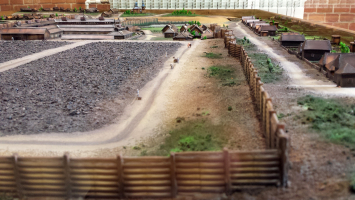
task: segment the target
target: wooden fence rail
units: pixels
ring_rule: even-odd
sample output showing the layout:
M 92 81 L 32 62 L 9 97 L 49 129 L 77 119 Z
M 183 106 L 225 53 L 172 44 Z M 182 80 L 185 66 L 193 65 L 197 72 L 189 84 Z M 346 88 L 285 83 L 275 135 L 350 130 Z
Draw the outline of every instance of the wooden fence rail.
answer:
M 280 134 L 280 130 L 284 131 L 285 125 L 279 122 L 276 112 L 273 107 L 272 99 L 269 95 L 265 90 L 261 81 L 261 78 L 258 76 L 257 71 L 247 53 L 241 45 L 237 45 L 235 41 L 224 40 L 229 43 L 229 45 L 225 45 L 228 50 L 229 54 L 233 57 L 237 58 L 241 64 L 247 80 L 250 86 L 251 93 L 256 103 L 256 108 L 260 115 L 262 124 L 262 131 L 266 139 L 266 144 L 267 148 L 274 149 L 278 149 L 280 137 L 287 137 L 287 134 Z
M 285 137 L 279 140 L 280 149 L 276 149 L 253 151 L 230 151 L 226 150 L 218 152 L 193 152 L 173 153 L 168 157 L 121 157 L 107 159 L 99 158 L 70 158 L 69 153 L 61 157 L 20 157 L 15 154 L 11 157 L 0 157 L 0 194 L 5 192 L 10 195 L 22 198 L 29 197 L 59 197 L 68 199 L 81 197 L 86 198 L 111 198 L 115 199 L 130 198 L 172 198 L 179 194 L 184 194 L 200 192 L 231 193 L 236 190 L 252 186 L 263 186 L 267 185 L 286 186 L 287 182 L 287 157 L 288 141 Z M 279 132 L 282 136 L 282 128 Z

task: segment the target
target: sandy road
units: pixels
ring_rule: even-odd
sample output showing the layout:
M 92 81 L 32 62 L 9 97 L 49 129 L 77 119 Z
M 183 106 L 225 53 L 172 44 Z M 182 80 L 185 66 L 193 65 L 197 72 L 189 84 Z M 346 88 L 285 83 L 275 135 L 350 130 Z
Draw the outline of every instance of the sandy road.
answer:
M 10 155 L 14 152 L 17 152 L 21 155 L 60 155 L 67 151 L 71 152 L 80 151 L 91 151 L 104 148 L 113 148 L 118 146 L 131 145 L 139 138 L 154 133 L 154 130 L 163 119 L 159 116 L 164 110 L 164 106 L 167 98 L 165 92 L 168 88 L 170 79 L 175 76 L 174 71 L 170 67 L 172 58 L 164 63 L 164 67 L 154 79 L 149 82 L 140 90 L 140 95 L 144 98 L 140 101 L 136 100 L 126 107 L 122 115 L 115 123 L 93 131 L 87 132 L 65 133 L 47 133 L 31 135 L 26 135 L 6 136 L 0 138 L 0 155 Z M 184 45 L 178 49 L 174 56 L 180 58 L 180 66 L 186 61 L 186 54 L 190 51 L 194 51 L 195 45 L 190 49 L 187 50 L 185 42 L 182 42 Z M 200 41 L 194 41 L 195 44 Z M 40 152 L 39 154 L 35 152 Z
M 301 87 L 323 95 L 349 96 L 355 97 L 355 88 L 338 88 L 335 83 L 331 82 L 326 82 L 320 81 L 311 77 L 307 76 L 305 72 L 297 65 L 281 55 L 277 54 L 274 49 L 262 41 L 258 40 L 258 36 L 257 36 L 251 31 L 241 26 L 245 26 L 240 22 L 235 24 L 237 25 L 233 30 L 237 33 L 237 37 L 245 36 L 263 52 L 267 54 L 281 64 L 282 68 L 286 71 L 291 80 L 290 81 L 291 85 L 289 86 Z

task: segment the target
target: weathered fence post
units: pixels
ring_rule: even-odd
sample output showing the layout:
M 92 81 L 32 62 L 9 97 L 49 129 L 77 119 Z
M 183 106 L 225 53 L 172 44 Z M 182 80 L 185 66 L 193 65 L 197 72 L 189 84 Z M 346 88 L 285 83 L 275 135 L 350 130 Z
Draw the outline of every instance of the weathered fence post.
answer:
M 278 134 L 280 130 L 283 130 L 284 132 L 285 128 L 285 124 L 283 123 L 278 123 L 277 126 L 276 130 L 276 134 Z M 275 146 L 276 144 L 275 148 L 279 148 L 279 135 L 277 135 L 277 140 Z
M 64 154 L 63 160 L 64 158 L 64 167 L 65 171 L 64 169 L 65 175 L 65 183 L 66 187 L 67 199 L 71 199 L 72 198 L 71 187 L 70 169 L 70 159 L 69 154 L 70 153 L 66 152 Z
M 268 129 L 266 130 L 268 135 L 269 135 L 270 138 L 268 148 L 274 148 L 275 144 L 274 143 L 275 139 L 275 135 L 276 134 L 272 133 L 272 129 L 271 120 L 273 114 L 276 114 L 276 111 L 274 110 L 269 110 L 268 120 L 267 124 L 268 122 Z
M 281 172 L 280 181 L 281 186 L 285 187 L 287 186 L 288 178 L 288 159 L 289 141 L 289 137 L 285 134 L 280 134 L 279 139 L 280 158 L 280 168 Z M 278 131 L 282 133 L 284 131 Z
M 223 148 L 224 162 L 225 170 L 224 168 L 225 172 L 225 180 L 226 186 L 225 184 L 226 190 L 226 194 L 229 195 L 230 195 L 232 191 L 231 188 L 230 170 L 230 161 L 229 152 L 227 148 Z
M 18 163 L 18 155 L 19 154 L 15 153 L 13 155 L 13 161 L 15 177 L 16 182 L 17 194 L 21 200 L 23 197 L 23 193 L 20 177 Z
M 170 157 L 170 165 L 171 181 L 171 197 L 174 198 L 176 197 L 177 193 L 177 189 L 176 172 L 176 168 L 175 157 L 175 153 L 173 152 L 171 152 Z
M 121 199 L 124 199 L 125 198 L 124 191 L 124 182 L 123 175 L 124 177 L 123 166 L 123 158 L 122 154 L 121 154 L 117 156 L 117 170 L 119 181 L 118 185 L 119 187 L 119 194 Z

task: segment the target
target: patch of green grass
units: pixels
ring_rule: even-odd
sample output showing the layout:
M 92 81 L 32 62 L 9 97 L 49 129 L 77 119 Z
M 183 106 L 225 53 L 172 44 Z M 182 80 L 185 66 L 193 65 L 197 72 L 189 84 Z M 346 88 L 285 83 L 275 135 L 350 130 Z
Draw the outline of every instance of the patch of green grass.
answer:
M 262 82 L 267 83 L 271 83 L 280 80 L 282 77 L 283 70 L 280 66 L 273 63 L 271 61 L 268 57 L 267 54 L 259 53 L 251 53 L 249 54 L 248 54 L 251 59 L 251 60 L 254 65 L 254 66 L 258 71 L 258 75 L 261 79 Z
M 309 95 L 306 96 L 298 100 L 298 104 L 302 106 L 305 109 L 303 117 L 301 117 L 304 123 L 309 123 L 311 128 L 318 132 L 330 141 L 344 145 L 355 146 L 355 105 L 344 105 L 336 100 L 330 99 L 326 99 Z
M 181 127 L 174 130 L 170 131 L 168 136 L 160 147 L 157 154 L 160 155 L 165 154 L 172 152 L 195 151 L 216 151 L 221 150 L 223 146 L 227 141 L 226 135 L 220 134 L 224 129 L 224 125 L 214 125 L 207 121 L 201 120 L 196 121 L 189 121 L 184 123 Z
M 217 65 L 216 66 L 212 66 L 208 68 L 207 72 L 209 77 L 216 77 L 216 78 L 221 80 L 222 84 L 222 86 L 229 86 L 240 85 L 240 84 L 237 80 L 236 76 L 235 71 L 232 66 L 226 65 L 228 66 Z
M 281 119 L 285 117 L 286 115 L 282 113 L 278 113 L 280 114 L 277 114 L 278 119 Z
M 152 16 L 156 14 L 150 13 L 137 13 L 135 14 L 123 14 L 119 17 L 137 17 L 148 16 Z
M 218 46 L 212 46 L 209 48 L 218 48 Z
M 152 32 L 162 32 L 162 29 L 164 28 L 160 27 L 148 27 L 146 28 L 141 28 L 141 30 L 150 30 Z
M 202 57 L 206 57 L 212 59 L 220 59 L 224 57 L 220 55 L 222 54 L 208 53 L 204 53 L 206 54 Z

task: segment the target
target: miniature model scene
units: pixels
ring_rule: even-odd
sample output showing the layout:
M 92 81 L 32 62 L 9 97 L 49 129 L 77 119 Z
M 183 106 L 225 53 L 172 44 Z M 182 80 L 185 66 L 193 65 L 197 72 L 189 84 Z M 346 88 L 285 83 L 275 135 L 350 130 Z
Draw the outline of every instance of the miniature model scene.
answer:
M 125 1 L 89 0 L 72 2 L 46 2 L 0 2 L 0 199 L 191 199 L 195 200 L 216 199 L 276 199 L 354 199 L 355 195 L 355 37 L 351 21 L 347 19 L 355 3 L 303 0 L 279 2 L 257 0 L 253 1 L 242 0 L 225 2 L 199 1 Z M 329 19 L 337 14 L 338 19 Z

